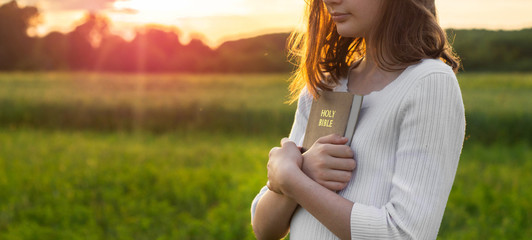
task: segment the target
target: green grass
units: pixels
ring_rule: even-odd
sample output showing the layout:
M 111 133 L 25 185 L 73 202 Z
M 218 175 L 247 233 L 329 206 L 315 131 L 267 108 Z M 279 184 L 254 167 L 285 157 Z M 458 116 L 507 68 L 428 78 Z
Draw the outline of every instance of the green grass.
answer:
M 532 149 L 529 143 L 521 143 L 510 146 L 496 144 L 489 146 L 478 144 L 470 144 L 466 143 L 464 147 L 456 177 L 443 220 L 439 236 L 443 239 L 528 239 L 532 234 L 532 215 L 532 204 L 530 200 L 532 196 L 532 178 L 530 174 L 532 170 Z
M 265 174 L 264 170 L 268 147 L 278 141 L 271 138 L 216 135 L 206 133 L 153 135 L 149 134 L 135 134 L 43 131 L 39 130 L 7 130 L 0 133 L 0 239 L 229 239 L 250 239 L 252 235 L 249 226 L 249 208 L 251 200 L 264 182 Z
M 496 143 L 507 143 L 512 144 L 523 140 L 532 141 L 532 96 L 532 74 L 514 73 L 490 73 L 488 74 L 476 73 L 470 74 L 460 74 L 458 77 L 461 87 L 466 111 L 468 137 L 470 140 L 479 141 L 489 144 Z
M 250 202 L 266 180 L 265 166 L 269 149 L 278 144 L 279 139 L 289 133 L 295 105 L 285 105 L 288 74 L 252 75 L 140 75 L 73 73 L 0 73 L 0 239 L 252 239 L 249 212 Z M 440 231 L 439 239 L 527 239 L 532 233 L 531 177 L 532 167 L 532 107 L 532 74 L 468 74 L 459 75 L 466 111 L 468 136 Z
M 76 132 L 64 132 L 20 129 L 0 131 L 0 239 L 253 239 L 249 219 L 249 207 L 252 199 L 266 180 L 265 164 L 269 147 L 277 144 L 277 138 L 201 133 L 147 134 Z M 532 234 L 530 219 L 532 191 L 529 187 L 532 183 L 532 150 L 529 144 L 523 143 L 514 146 L 496 145 L 488 147 L 481 144 L 466 144 L 440 231 L 440 239 L 524 239 Z
M 81 73 L 0 73 L 0 126 L 16 128 L 21 127 L 66 130 L 127 131 L 146 131 L 160 133 L 169 131 L 198 130 L 230 133 L 283 135 L 287 133 L 292 122 L 295 105 L 282 104 L 287 100 L 287 74 L 201 75 L 188 75 L 162 74 L 140 75 Z M 532 74 L 463 74 L 458 76 L 462 88 L 468 124 L 467 130 L 469 139 L 490 144 L 500 142 L 511 144 L 523 140 L 532 141 L 532 108 L 528 107 L 532 104 Z
M 532 74 L 515 73 L 515 74 L 508 73 L 504 74 L 498 73 L 478 74 L 461 74 L 457 76 L 459 80 L 463 95 L 464 103 L 468 112 L 478 112 L 486 114 L 528 114 L 532 113 L 532 108 L 528 107 L 532 102 Z
M 111 131 L 119 130 L 124 131 L 143 130 L 157 132 L 189 129 L 234 132 L 261 132 L 273 125 L 281 126 L 275 133 L 286 133 L 293 118 L 294 105 L 283 104 L 288 94 L 286 90 L 288 75 L 284 74 L 256 75 L 167 75 L 163 74 L 141 75 L 74 73 L 21 73 L 19 74 L 0 74 L 0 125 L 14 127 L 27 127 L 51 129 L 81 129 Z
M 77 104 L 83 106 L 95 106 L 108 108 L 122 106 L 129 106 L 142 109 L 164 107 L 182 107 L 196 104 L 200 106 L 216 105 L 231 110 L 249 109 L 270 110 L 277 110 L 282 104 L 287 93 L 286 87 L 289 74 L 255 74 L 225 75 L 221 74 L 201 75 L 173 74 L 149 74 L 145 75 L 102 73 L 62 73 L 58 72 L 50 73 L 45 72 L 41 73 L 0 73 L 0 97 L 4 100 L 10 100 L 16 102 L 58 104 Z

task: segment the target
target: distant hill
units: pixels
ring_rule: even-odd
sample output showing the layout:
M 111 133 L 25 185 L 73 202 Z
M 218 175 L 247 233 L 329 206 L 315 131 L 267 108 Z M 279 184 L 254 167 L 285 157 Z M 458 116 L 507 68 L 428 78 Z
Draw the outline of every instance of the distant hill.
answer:
M 216 51 L 219 62 L 217 70 L 221 72 L 283 72 L 292 70 L 292 66 L 287 62 L 287 40 L 289 36 L 289 33 L 280 33 L 276 34 L 270 34 L 249 38 L 225 42 L 216 49 Z

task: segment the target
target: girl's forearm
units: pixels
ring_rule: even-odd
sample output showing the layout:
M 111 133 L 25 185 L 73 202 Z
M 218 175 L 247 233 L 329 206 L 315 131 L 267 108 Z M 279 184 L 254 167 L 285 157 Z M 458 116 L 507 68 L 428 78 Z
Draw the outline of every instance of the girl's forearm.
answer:
M 279 239 L 285 236 L 289 231 L 290 221 L 293 214 L 298 205 L 295 201 L 283 195 L 268 190 L 261 198 L 257 204 L 252 224 L 256 236 L 258 240 L 267 239 Z
M 350 221 L 352 206 L 353 208 L 354 203 L 340 196 L 336 193 L 327 189 L 314 181 L 307 176 L 301 171 L 297 171 L 290 175 L 290 179 L 284 185 L 282 191 L 286 196 L 292 199 L 304 208 L 332 232 L 341 239 L 350 239 L 351 235 Z

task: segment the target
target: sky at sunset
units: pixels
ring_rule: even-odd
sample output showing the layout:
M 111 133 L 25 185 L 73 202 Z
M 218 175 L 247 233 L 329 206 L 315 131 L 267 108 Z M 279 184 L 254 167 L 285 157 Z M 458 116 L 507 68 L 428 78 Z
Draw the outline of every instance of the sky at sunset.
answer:
M 36 6 L 42 11 L 42 23 L 36 31 L 40 35 L 56 30 L 66 32 L 71 30 L 87 11 L 93 11 L 102 13 L 108 16 L 113 22 L 113 31 L 126 37 L 130 36 L 136 26 L 152 23 L 174 26 L 180 30 L 181 34 L 185 39 L 191 36 L 201 38 L 211 46 L 215 46 L 226 40 L 252 36 L 266 33 L 281 32 L 287 32 L 300 25 L 304 0 L 153 0 L 18 0 L 21 6 L 29 5 Z M 476 28 L 499 29 L 518 29 L 532 27 L 532 0 L 436 0 L 440 21 L 444 28 Z M 1 5 L 11 0 L 0 0 Z

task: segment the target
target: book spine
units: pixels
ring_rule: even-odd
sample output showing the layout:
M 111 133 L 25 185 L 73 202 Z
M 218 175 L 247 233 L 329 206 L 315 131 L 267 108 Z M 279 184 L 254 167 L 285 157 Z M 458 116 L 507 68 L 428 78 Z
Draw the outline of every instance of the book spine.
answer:
M 352 141 L 355 130 L 356 125 L 358 121 L 358 117 L 362 103 L 363 99 L 363 96 L 357 95 L 353 95 L 353 100 L 350 111 L 348 121 L 345 132 L 344 136 L 348 138 L 348 143 L 347 141 L 346 145 L 350 146 Z

